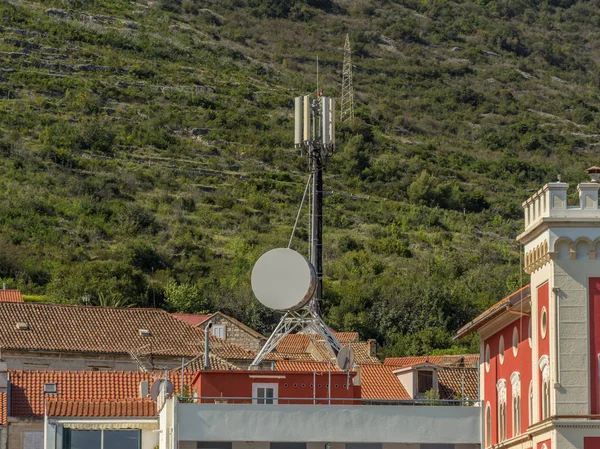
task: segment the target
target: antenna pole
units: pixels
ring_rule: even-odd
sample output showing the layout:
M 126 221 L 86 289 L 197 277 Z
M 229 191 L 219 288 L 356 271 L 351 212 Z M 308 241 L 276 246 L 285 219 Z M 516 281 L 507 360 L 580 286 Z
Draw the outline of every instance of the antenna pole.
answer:
M 314 297 L 315 303 L 322 298 L 323 257 L 322 252 L 323 241 L 322 222 L 323 198 L 323 166 L 320 152 L 314 150 L 312 159 L 313 173 L 313 192 L 312 215 L 312 229 L 313 233 L 312 238 L 311 262 L 315 269 L 317 276 L 317 286 Z
M 342 347 L 337 338 L 319 315 L 319 302 L 322 298 L 323 256 L 322 250 L 323 244 L 323 170 L 326 157 L 335 150 L 335 102 L 333 98 L 321 96 L 320 89 L 316 98 L 312 99 L 308 96 L 296 97 L 294 101 L 295 107 L 295 136 L 294 145 L 305 150 L 309 160 L 309 167 L 311 174 L 311 195 L 309 196 L 311 213 L 310 226 L 311 230 L 310 243 L 310 259 L 317 276 L 317 286 L 309 303 L 300 309 L 288 311 L 281 320 L 250 366 L 250 369 L 257 369 L 265 356 L 276 348 L 277 344 L 287 335 L 293 331 L 309 330 L 320 336 L 326 344 L 332 356 L 337 356 Z

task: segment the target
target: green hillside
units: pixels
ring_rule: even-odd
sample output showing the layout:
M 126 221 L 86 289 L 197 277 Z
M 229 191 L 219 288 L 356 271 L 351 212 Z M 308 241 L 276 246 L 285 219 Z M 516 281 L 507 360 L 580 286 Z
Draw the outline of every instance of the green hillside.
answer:
M 453 347 L 451 332 L 494 302 L 528 281 L 520 274 L 516 235 L 522 225 L 520 204 L 535 189 L 558 176 L 571 184 L 584 179 L 583 168 L 598 164 L 600 9 L 597 3 L 565 0 L 536 1 L 358 0 L 168 0 L 131 2 L 114 0 L 0 1 L 0 277 L 8 286 L 50 301 L 113 305 L 158 306 L 189 313 L 220 309 L 267 333 L 279 317 L 257 304 L 248 285 L 253 262 L 266 250 L 287 244 L 307 178 L 306 160 L 293 149 L 293 96 L 316 91 L 316 61 L 319 57 L 319 84 L 328 96 L 340 97 L 344 37 L 349 33 L 353 47 L 354 79 L 357 119 L 337 126 L 338 151 L 328 163 L 326 176 L 324 316 L 335 330 L 358 330 L 363 338 L 376 338 L 388 356 L 475 349 L 476 341 Z M 293 248 L 306 253 L 308 216 L 303 212 Z

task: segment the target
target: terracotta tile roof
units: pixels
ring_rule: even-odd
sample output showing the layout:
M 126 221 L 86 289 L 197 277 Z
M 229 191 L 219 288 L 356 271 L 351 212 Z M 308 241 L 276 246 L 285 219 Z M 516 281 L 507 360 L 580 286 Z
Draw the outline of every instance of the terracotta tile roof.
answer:
M 127 354 L 132 350 L 145 347 L 155 355 L 182 357 L 193 357 L 203 352 L 204 340 L 204 331 L 190 326 L 161 309 L 148 309 L 95 307 L 49 304 L 11 303 L 0 303 L 0 347 L 7 349 L 40 350 L 71 352 L 110 353 Z M 253 354 L 237 345 L 226 342 L 211 335 L 211 351 L 219 356 L 230 359 L 254 359 Z M 151 336 L 140 336 L 140 329 L 150 330 Z M 28 330 L 17 329 L 17 323 L 26 323 Z
M 20 292 L 20 290 L 0 290 L 0 302 L 18 302 L 22 303 L 23 302 L 23 298 Z
M 286 353 L 272 352 L 266 356 L 264 360 L 271 360 L 276 361 L 280 360 L 295 361 L 311 361 L 315 362 L 314 356 L 308 353 Z
M 209 354 L 209 361 L 211 370 L 241 370 L 238 366 L 234 365 L 219 357 Z M 191 360 L 185 363 L 185 370 L 194 372 L 204 370 L 204 355 L 202 354 Z M 181 371 L 180 367 L 173 371 Z
M 171 315 L 187 323 L 192 326 L 196 327 L 197 326 L 211 317 L 211 315 L 207 314 L 188 314 L 178 313 L 174 313 Z
M 348 345 L 353 349 L 355 356 L 355 363 L 359 365 L 368 364 L 381 364 L 381 361 L 376 357 L 370 356 L 370 344 L 367 342 L 355 342 Z
M 359 342 L 359 336 L 358 332 L 334 332 L 334 334 L 340 343 L 344 345 L 351 343 Z
M 274 360 L 302 360 L 306 361 L 311 360 L 318 362 L 325 361 L 329 359 L 333 360 L 325 342 L 320 335 L 314 334 L 292 334 L 285 336 L 270 355 Z M 351 346 L 355 353 L 355 363 L 359 364 L 380 364 L 379 359 L 370 356 L 370 346 L 369 342 L 352 341 L 358 338 L 358 334 L 353 332 L 335 333 L 341 336 L 340 342 L 345 346 Z
M 360 367 L 361 379 L 361 397 L 364 399 L 383 399 L 410 400 L 410 396 L 396 376 L 392 371 L 394 367 L 378 364 L 367 364 Z
M 440 399 L 446 399 L 467 398 L 477 400 L 479 396 L 478 377 L 478 370 L 475 368 L 443 368 L 438 373 L 438 382 Z
M 288 334 L 283 338 L 275 348 L 275 352 L 291 354 L 306 353 L 309 345 L 310 345 L 312 337 L 308 334 Z
M 529 298 L 531 293 L 530 284 L 529 284 L 512 293 L 508 296 L 499 301 L 473 319 L 458 330 L 454 338 L 460 338 L 474 332 L 490 321 L 504 311 L 506 308 L 518 303 L 523 300 Z
M 42 417 L 44 412 L 44 383 L 55 383 L 57 388 L 57 395 L 45 395 L 50 399 L 54 396 L 56 400 L 65 401 L 88 401 L 127 400 L 140 399 L 139 384 L 143 381 L 148 381 L 149 389 L 155 380 L 163 378 L 164 372 L 102 371 L 22 371 L 9 371 L 9 380 L 11 387 L 10 406 L 11 416 L 24 418 L 31 417 Z M 175 394 L 181 390 L 181 373 L 170 373 L 169 378 L 174 385 Z M 186 385 L 192 385 L 194 373 L 186 371 L 184 375 L 184 381 Z
M 284 371 L 291 372 L 302 371 L 317 372 L 340 371 L 337 365 L 338 364 L 325 362 L 305 361 L 277 361 L 275 365 L 275 371 Z
M 383 365 L 395 367 L 395 369 L 427 363 L 438 365 L 442 367 L 457 367 L 476 368 L 479 362 L 479 354 L 468 354 L 464 355 L 453 355 L 431 356 L 421 356 L 390 358 L 386 358 Z
M 7 421 L 7 394 L 3 392 L 0 392 L 0 425 L 6 425 Z
M 151 399 L 137 399 L 133 400 L 107 400 L 77 401 L 49 400 L 47 404 L 47 415 L 50 417 L 76 417 L 80 418 L 93 417 L 153 417 L 157 416 L 156 403 Z

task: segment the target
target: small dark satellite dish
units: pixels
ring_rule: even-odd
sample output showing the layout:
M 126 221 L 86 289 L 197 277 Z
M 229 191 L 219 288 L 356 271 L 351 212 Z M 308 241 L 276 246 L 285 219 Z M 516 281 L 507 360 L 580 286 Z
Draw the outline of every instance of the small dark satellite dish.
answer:
M 355 357 L 353 349 L 348 346 L 344 346 L 339 352 L 337 356 L 337 364 L 340 369 L 344 371 L 349 371 L 354 365 L 354 361 Z

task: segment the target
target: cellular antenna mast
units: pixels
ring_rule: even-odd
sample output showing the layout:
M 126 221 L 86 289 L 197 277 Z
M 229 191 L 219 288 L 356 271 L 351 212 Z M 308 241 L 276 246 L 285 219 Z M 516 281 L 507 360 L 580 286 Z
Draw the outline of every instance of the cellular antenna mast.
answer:
M 250 369 L 256 369 L 264 357 L 270 353 L 286 335 L 293 332 L 308 331 L 320 335 L 325 342 L 333 358 L 337 356 L 342 347 L 330 328 L 325 324 L 319 314 L 319 302 L 322 296 L 323 258 L 322 248 L 323 244 L 323 170 L 326 157 L 334 152 L 335 146 L 335 100 L 329 97 L 320 96 L 320 90 L 316 99 L 306 96 L 295 97 L 295 146 L 308 156 L 310 171 L 312 201 L 311 206 L 311 243 L 310 262 L 294 251 L 288 248 L 274 249 L 261 256 L 255 265 L 252 274 L 252 289 L 259 301 L 270 308 L 286 312 L 277 326 L 251 365 Z
M 352 75 L 351 49 L 349 36 L 347 33 L 345 41 L 344 48 L 343 72 L 341 108 L 340 120 L 343 122 L 354 118 L 354 99 Z

